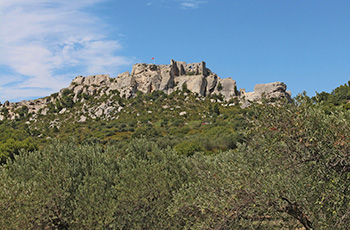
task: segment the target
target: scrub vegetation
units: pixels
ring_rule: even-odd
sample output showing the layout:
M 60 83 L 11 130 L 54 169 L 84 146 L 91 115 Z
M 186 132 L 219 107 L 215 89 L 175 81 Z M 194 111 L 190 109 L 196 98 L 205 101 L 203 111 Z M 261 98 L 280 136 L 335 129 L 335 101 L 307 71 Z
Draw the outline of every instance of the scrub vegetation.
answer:
M 124 108 L 117 120 L 89 119 L 83 124 L 67 118 L 65 125 L 47 125 L 50 119 L 56 118 L 65 119 L 66 114 L 50 114 L 43 116 L 36 126 L 27 126 L 24 119 L 13 121 L 4 120 L 0 125 L 0 154 L 1 158 L 0 175 L 0 229 L 311 229 L 347 229 L 350 224 L 350 136 L 349 85 L 342 85 L 329 94 L 323 92 L 311 98 L 304 94 L 296 96 L 291 104 L 283 100 L 272 104 L 265 102 L 243 109 L 238 106 L 231 106 L 217 98 L 200 98 L 196 95 L 181 90 L 170 95 L 157 92 L 150 94 L 139 94 L 133 99 L 117 98 Z M 61 106 L 69 106 L 71 112 L 82 109 L 67 100 Z

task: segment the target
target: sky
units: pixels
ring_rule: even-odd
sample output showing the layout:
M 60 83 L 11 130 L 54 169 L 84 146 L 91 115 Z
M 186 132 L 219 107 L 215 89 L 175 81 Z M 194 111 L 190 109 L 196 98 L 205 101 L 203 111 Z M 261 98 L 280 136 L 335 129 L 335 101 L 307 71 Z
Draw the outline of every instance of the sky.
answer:
M 69 85 L 76 76 L 85 76 L 99 74 L 108 74 L 114 78 L 120 73 L 131 70 L 134 63 L 170 64 L 171 59 L 190 63 L 204 61 L 210 69 L 222 78 L 231 77 L 237 82 L 237 87 L 252 91 L 255 84 L 279 81 L 285 83 L 294 96 L 305 91 L 311 97 L 317 92 L 330 92 L 335 88 L 350 81 L 350 1 L 345 0 L 184 0 L 0 0 L 0 102 L 9 101 L 14 102 L 47 96 Z

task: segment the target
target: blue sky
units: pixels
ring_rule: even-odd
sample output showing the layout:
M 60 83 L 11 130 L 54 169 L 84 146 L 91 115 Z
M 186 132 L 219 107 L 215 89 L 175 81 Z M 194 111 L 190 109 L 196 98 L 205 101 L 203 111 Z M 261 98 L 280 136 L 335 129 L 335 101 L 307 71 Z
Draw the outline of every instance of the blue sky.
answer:
M 350 1 L 346 0 L 327 1 L 323 0 L 73 0 L 1 0 L 0 5 L 0 101 L 18 101 L 46 96 L 68 86 L 71 80 L 78 75 L 108 74 L 115 78 L 119 72 L 131 71 L 132 64 L 142 62 L 150 63 L 153 56 L 156 64 L 169 64 L 171 59 L 189 62 L 206 61 L 208 67 L 222 78 L 231 77 L 237 81 L 238 88 L 244 88 L 248 91 L 252 91 L 255 84 L 279 81 L 286 83 L 293 96 L 305 90 L 312 97 L 316 92 L 330 91 L 341 84 L 348 83 L 350 73 Z

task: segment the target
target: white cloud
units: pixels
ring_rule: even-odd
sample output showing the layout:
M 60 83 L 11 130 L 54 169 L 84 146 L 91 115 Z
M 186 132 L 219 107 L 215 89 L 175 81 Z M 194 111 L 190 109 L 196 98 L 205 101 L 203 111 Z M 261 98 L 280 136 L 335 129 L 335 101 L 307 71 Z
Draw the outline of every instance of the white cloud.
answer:
M 180 8 L 185 9 L 195 9 L 200 8 L 198 7 L 202 4 L 207 2 L 206 1 L 196 0 L 180 0 Z
M 2 103 L 7 100 L 14 102 L 20 101 L 24 99 L 34 99 L 40 97 L 44 95 L 49 95 L 53 93 L 51 88 L 24 88 L 12 87 L 14 88 L 8 87 L 4 87 L 0 86 L 0 98 L 5 98 L 1 101 Z
M 196 8 L 199 6 L 194 3 L 190 2 L 184 2 L 180 4 L 182 5 L 181 6 L 185 8 Z
M 11 69 L 13 74 L 0 73 L 0 101 L 9 98 L 23 98 L 35 96 L 45 96 L 48 91 L 54 92 L 68 85 L 71 79 L 78 75 L 98 74 L 102 73 L 117 74 L 121 66 L 131 64 L 133 59 L 116 54 L 123 47 L 117 40 L 109 38 L 105 31 L 106 25 L 94 15 L 84 12 L 84 8 L 95 4 L 103 0 L 25 0 L 1 0 L 0 5 L 0 64 Z M 13 82 L 17 81 L 20 76 L 23 81 L 9 84 L 8 76 L 13 76 Z

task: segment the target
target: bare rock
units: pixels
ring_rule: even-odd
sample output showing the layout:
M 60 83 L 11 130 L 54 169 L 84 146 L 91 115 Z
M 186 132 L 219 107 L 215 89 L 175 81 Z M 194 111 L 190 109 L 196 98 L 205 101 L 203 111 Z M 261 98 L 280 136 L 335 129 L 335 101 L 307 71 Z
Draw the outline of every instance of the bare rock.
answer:
M 287 86 L 284 83 L 280 82 L 272 82 L 274 83 L 262 84 L 257 84 L 254 88 L 254 92 L 246 92 L 243 90 L 241 91 L 242 95 L 243 108 L 244 107 L 249 106 L 250 102 L 256 101 L 257 102 L 261 101 L 263 97 L 267 99 L 272 101 L 281 99 L 285 98 L 289 101 L 291 101 L 291 93 L 286 91 Z
M 215 88 L 214 93 L 219 94 L 221 93 L 225 98 L 231 98 L 235 96 L 238 96 L 236 91 L 237 91 L 236 83 L 233 79 L 229 77 L 230 78 L 220 79 L 219 78 L 218 83 Z
M 127 72 L 121 73 L 115 78 L 110 78 L 109 75 L 93 75 L 85 77 L 81 76 L 77 76 L 71 83 L 68 88 L 61 89 L 58 95 L 58 98 L 54 95 L 44 98 L 14 103 L 7 101 L 0 106 L 7 108 L 9 112 L 7 117 L 11 119 L 15 119 L 17 115 L 14 111 L 19 107 L 24 106 L 28 108 L 28 112 L 32 114 L 41 114 L 46 115 L 48 111 L 47 106 L 50 103 L 55 104 L 62 95 L 65 89 L 71 90 L 74 94 L 73 101 L 76 102 L 89 103 L 85 99 L 78 96 L 82 93 L 100 98 L 106 95 L 119 92 L 121 96 L 128 98 L 135 96 L 138 90 L 144 93 L 149 93 L 159 90 L 169 94 L 178 89 L 182 89 L 185 83 L 188 90 L 203 97 L 214 94 L 222 94 L 227 101 L 234 97 L 244 106 L 249 106 L 250 101 L 261 101 L 263 97 L 272 100 L 286 98 L 291 102 L 291 93 L 286 90 L 286 85 L 280 82 L 276 82 L 267 84 L 260 84 L 256 85 L 253 92 L 237 91 L 236 81 L 231 78 L 226 78 L 222 79 L 206 67 L 206 62 L 188 63 L 180 61 L 171 60 L 170 65 L 160 65 L 141 63 L 133 65 L 131 73 Z M 87 113 L 90 117 L 97 116 L 108 115 L 114 111 L 120 112 L 124 107 L 117 107 L 112 102 L 108 102 L 99 106 L 95 105 L 89 109 Z M 60 114 L 67 111 L 61 110 Z M 5 115 L 1 112 L 1 116 Z
M 103 114 L 103 109 L 99 108 L 95 111 L 95 116 L 97 117 L 101 117 Z
M 85 79 L 83 76 L 78 76 L 72 81 L 71 85 L 74 85 L 72 86 L 77 85 L 83 85 L 83 83 Z
M 125 71 L 127 72 L 124 72 L 120 74 L 118 74 L 118 78 L 129 77 L 130 75 L 129 71 Z
M 209 95 L 213 93 L 218 82 L 218 76 L 215 74 L 211 74 L 213 75 L 208 76 L 206 80 L 207 80 L 207 86 L 206 93 Z
M 110 82 L 110 80 L 109 75 L 101 74 L 103 75 L 94 75 L 86 77 L 84 81 L 84 85 L 94 85 L 98 86 L 105 85 Z
M 66 112 L 67 110 L 68 109 L 64 108 L 60 111 L 59 110 L 59 114 L 62 114 Z
M 188 76 L 184 75 L 186 76 L 180 76 L 175 79 L 175 84 L 176 84 L 178 89 L 182 89 L 183 85 L 186 84 L 187 89 L 194 93 L 198 93 L 201 96 L 205 96 L 207 83 L 205 77 L 202 75 Z
M 117 82 L 116 84 L 112 84 L 114 85 L 113 89 L 117 90 L 120 92 L 121 96 L 126 96 L 126 98 L 128 98 L 134 95 L 135 95 L 137 88 L 137 84 L 136 86 L 135 81 L 132 76 L 127 75 L 123 75 L 117 78 Z
M 159 86 L 159 90 L 162 90 L 166 93 L 168 93 L 168 90 L 173 89 L 175 86 L 174 75 L 171 74 L 171 69 L 169 68 L 162 68 L 160 73 L 161 77 L 161 81 Z
M 45 108 L 41 110 L 41 115 L 47 115 L 49 109 L 47 108 Z
M 264 96 L 268 99 L 278 99 L 287 98 L 288 100 L 292 99 L 290 97 L 290 94 L 287 92 L 286 91 L 287 86 L 284 83 L 280 82 L 272 82 L 274 83 L 262 84 L 257 84 L 254 88 L 254 93 L 260 95 L 260 96 Z
M 78 122 L 81 123 L 86 122 L 87 118 L 86 116 L 82 115 L 81 114 L 80 119 Z
M 73 88 L 75 89 L 73 91 L 75 95 L 77 95 L 83 91 L 84 86 L 83 85 L 79 85 Z

